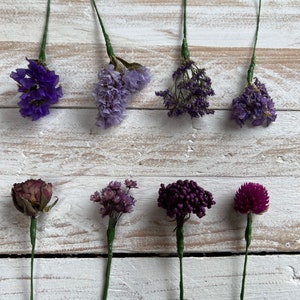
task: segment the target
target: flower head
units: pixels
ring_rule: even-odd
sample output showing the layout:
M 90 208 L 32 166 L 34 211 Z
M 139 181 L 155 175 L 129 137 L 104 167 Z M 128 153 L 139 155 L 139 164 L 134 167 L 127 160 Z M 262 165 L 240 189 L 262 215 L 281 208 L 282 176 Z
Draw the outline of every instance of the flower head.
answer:
M 51 205 L 47 207 L 47 206 L 51 199 L 52 195 L 52 183 L 47 183 L 40 179 L 36 180 L 34 179 L 30 179 L 26 181 L 21 183 L 14 183 L 12 190 L 12 194 L 13 202 L 16 208 L 21 212 L 31 217 L 36 217 L 42 212 L 48 212 L 57 202 L 57 200 Z
M 173 73 L 173 86 L 168 90 L 156 92 L 156 95 L 163 98 L 165 107 L 169 110 L 168 114 L 170 117 L 177 116 L 187 113 L 193 118 L 204 116 L 206 114 L 214 114 L 213 110 L 209 109 L 209 103 L 207 100 L 208 96 L 211 96 L 215 94 L 211 86 L 211 79 L 206 74 L 205 69 L 199 69 L 193 61 L 188 59 L 184 61 L 180 67 Z
M 246 183 L 241 186 L 236 193 L 234 199 L 234 209 L 241 213 L 245 214 L 250 213 L 260 214 L 264 212 L 268 209 L 269 205 L 269 197 L 268 192 L 265 187 L 257 183 L 253 183 L 249 182 L 251 183 Z
M 166 186 L 162 183 L 160 189 L 159 188 L 158 206 L 163 208 L 167 210 L 167 215 L 171 218 L 176 218 L 177 222 L 182 223 L 185 221 L 186 217 L 192 213 L 196 214 L 201 219 L 205 214 L 205 208 L 211 208 L 215 203 L 212 194 L 208 191 L 204 190 L 202 187 L 198 186 L 196 182 L 192 180 L 179 180 L 175 182 Z
M 27 69 L 18 69 L 10 74 L 10 77 L 16 81 L 19 86 L 18 91 L 22 93 L 20 97 L 21 101 L 17 104 L 20 108 L 20 112 L 23 117 L 31 117 L 32 121 L 34 121 L 49 114 L 49 110 L 50 106 L 58 102 L 58 101 L 62 96 L 62 89 L 59 83 L 59 77 L 54 71 L 50 71 L 44 63 L 39 60 L 27 59 L 29 63 Z
M 143 66 L 138 65 L 136 68 L 125 69 L 124 72 L 123 79 L 125 83 L 125 85 L 128 91 L 132 93 L 135 92 L 142 90 L 150 81 L 150 74 L 149 69 Z
M 131 188 L 137 188 L 136 182 L 131 180 L 126 179 L 125 184 L 126 188 L 122 188 L 122 183 L 117 181 L 111 181 L 108 186 L 101 190 L 101 195 L 97 190 L 92 196 L 91 194 L 90 200 L 95 202 L 99 202 L 101 206 L 100 210 L 100 214 L 104 217 L 108 215 L 116 220 L 124 213 L 129 213 L 133 210 L 133 206 L 135 203 L 135 198 L 128 194 Z
M 256 77 L 254 83 L 247 86 L 242 94 L 237 98 L 233 99 L 232 104 L 232 110 L 231 119 L 235 120 L 240 127 L 244 125 L 247 120 L 250 120 L 253 126 L 257 126 L 264 125 L 265 122 L 267 126 L 272 122 L 274 122 L 277 116 L 273 100 L 269 95 L 264 84 L 262 84 Z

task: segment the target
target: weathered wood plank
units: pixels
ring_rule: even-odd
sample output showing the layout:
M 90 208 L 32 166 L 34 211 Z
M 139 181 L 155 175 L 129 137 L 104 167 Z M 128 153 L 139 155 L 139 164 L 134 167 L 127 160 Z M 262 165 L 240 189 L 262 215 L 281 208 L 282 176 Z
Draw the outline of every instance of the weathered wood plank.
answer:
M 94 100 L 92 93 L 93 85 L 97 80 L 97 73 L 100 67 L 104 67 L 108 62 L 103 45 L 90 45 L 80 44 L 72 48 L 72 53 L 68 44 L 49 46 L 49 67 L 59 74 L 64 92 L 64 96 L 57 105 L 61 107 L 95 107 Z M 238 96 L 242 91 L 246 83 L 246 76 L 251 54 L 250 48 L 213 48 L 191 47 L 191 56 L 200 67 L 206 68 L 207 75 L 211 77 L 216 95 L 210 98 L 211 107 L 215 109 L 230 109 L 232 99 Z M 300 89 L 298 83 L 300 68 L 300 49 L 257 49 L 257 66 L 255 70 L 255 76 L 265 83 L 269 93 L 274 100 L 277 110 L 300 110 L 300 104 L 298 100 Z M 152 81 L 143 91 L 134 95 L 128 106 L 132 108 L 146 109 L 163 108 L 163 100 L 155 95 L 155 91 L 167 89 L 171 83 L 171 76 L 179 61 L 179 46 L 169 47 L 160 46 L 131 49 L 120 47 L 117 54 L 131 61 L 138 61 L 151 69 Z M 38 44 L 26 44 L 26 53 L 24 53 L 24 43 L 0 42 L 0 47 L 3 51 L 0 55 L 0 59 L 3 71 L 0 75 L 0 107 L 15 107 L 19 99 L 16 83 L 8 75 L 17 68 L 23 68 L 27 66 L 25 55 L 32 59 L 38 55 Z
M 255 216 L 253 223 L 253 240 L 249 251 L 254 252 L 272 251 L 289 252 L 300 251 L 300 212 L 298 208 L 300 189 L 300 181 L 292 177 L 245 178 L 203 177 L 186 177 L 196 181 L 204 188 L 212 192 L 217 204 L 211 209 L 207 211 L 207 215 L 202 220 L 193 215 L 185 226 L 185 253 L 226 252 L 243 252 L 245 247 L 244 234 L 246 223 L 246 217 L 237 213 L 233 210 L 233 196 L 240 185 L 246 181 L 258 182 L 266 186 L 270 194 L 270 209 L 262 216 Z M 38 220 L 37 242 L 36 253 L 107 253 L 106 238 L 107 218 L 102 219 L 98 213 L 99 205 L 90 201 L 88 197 L 97 190 L 101 190 L 112 180 L 125 180 L 116 173 L 114 177 L 96 176 L 56 176 L 50 172 L 42 178 L 54 184 L 54 195 L 60 198 L 57 205 L 50 213 L 43 216 Z M 176 181 L 177 177 L 150 177 L 132 176 L 138 183 L 139 189 L 132 191 L 137 201 L 133 213 L 122 217 L 118 224 L 114 248 L 114 252 L 129 253 L 176 253 L 176 245 L 174 229 L 177 225 L 168 218 L 163 210 L 157 207 L 158 190 L 162 182 L 166 184 Z M 29 235 L 29 218 L 24 216 L 14 208 L 10 195 L 10 190 L 13 183 L 27 180 L 26 173 L 1 177 L 0 190 L 0 210 L 2 216 L 0 220 L 0 254 L 29 254 L 31 249 Z
M 141 299 L 179 299 L 179 271 L 177 258 L 114 258 L 112 266 L 109 299 L 130 299 L 134 300 Z M 66 258 L 64 259 L 36 259 L 35 268 L 35 285 L 36 299 L 84 299 L 91 300 L 100 298 L 104 277 L 105 264 L 106 260 L 102 258 L 85 258 L 81 259 L 75 258 Z M 185 299 L 199 299 L 230 300 L 239 298 L 243 259 L 242 255 L 237 257 L 199 258 L 183 258 Z M 300 282 L 299 278 L 300 256 L 249 256 L 248 275 L 246 285 L 246 299 L 263 299 L 292 300 L 300 298 Z M 25 299 L 29 297 L 29 259 L 0 259 L 1 272 L 0 279 L 0 298 L 8 300 Z
M 177 119 L 170 119 L 165 111 L 149 111 L 129 110 L 126 118 L 120 126 L 104 130 L 95 125 L 96 109 L 54 109 L 48 117 L 36 122 L 21 118 L 17 109 L 2 109 L 0 113 L 0 132 L 2 136 L 1 151 L 4 155 L 0 159 L 3 175 L 22 174 L 26 173 L 32 176 L 54 175 L 72 177 L 77 176 L 128 175 L 141 176 L 145 175 L 160 176 L 227 176 L 299 176 L 300 162 L 300 144 L 299 112 L 279 112 L 277 121 L 267 128 L 240 128 L 229 119 L 229 112 L 216 111 L 215 115 L 206 116 L 201 119 L 191 121 L 188 116 Z

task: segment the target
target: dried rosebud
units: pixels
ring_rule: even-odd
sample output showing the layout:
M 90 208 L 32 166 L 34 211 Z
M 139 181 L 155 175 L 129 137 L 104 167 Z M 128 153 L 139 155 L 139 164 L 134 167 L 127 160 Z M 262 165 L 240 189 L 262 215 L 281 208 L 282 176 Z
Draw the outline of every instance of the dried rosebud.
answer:
M 241 213 L 247 214 L 250 213 L 260 214 L 264 212 L 268 209 L 269 205 L 269 197 L 268 192 L 266 188 L 260 184 L 256 183 L 250 183 L 246 183 L 241 186 L 236 193 L 234 199 L 234 209 Z
M 47 212 L 57 203 L 58 199 L 51 205 L 47 206 L 51 199 L 52 195 L 52 183 L 47 183 L 40 179 L 36 180 L 34 179 L 30 179 L 26 181 L 21 183 L 16 183 L 13 185 L 12 192 L 13 203 L 18 210 L 26 215 L 34 218 L 38 216 L 42 212 Z

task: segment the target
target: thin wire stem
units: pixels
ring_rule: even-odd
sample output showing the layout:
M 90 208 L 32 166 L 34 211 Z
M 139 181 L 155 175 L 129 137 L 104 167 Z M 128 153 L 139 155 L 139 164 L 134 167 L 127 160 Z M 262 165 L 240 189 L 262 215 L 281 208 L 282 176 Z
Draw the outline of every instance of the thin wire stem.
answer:
M 186 14 L 187 0 L 183 0 L 183 38 L 181 50 L 181 56 L 183 60 L 188 60 L 190 57 L 187 40 L 187 24 L 186 20 L 187 18 Z
M 183 226 L 177 226 L 176 231 L 177 250 L 178 255 L 180 264 L 180 300 L 183 300 L 184 298 L 184 294 L 183 277 L 183 266 L 182 259 L 183 261 L 184 243 L 184 237 Z
M 244 265 L 243 271 L 242 288 L 241 286 L 240 300 L 244 300 L 245 288 L 246 272 L 248 256 L 248 250 L 251 243 L 252 229 L 252 215 L 253 214 L 249 213 L 247 215 L 247 224 L 245 232 L 246 247 Z
M 31 218 L 30 231 L 30 238 L 32 247 L 31 256 L 31 270 L 30 287 L 30 300 L 33 300 L 33 293 L 34 295 L 33 288 L 33 271 L 34 261 L 35 249 L 36 233 L 36 229 L 37 219 L 34 217 Z
M 249 85 L 252 83 L 254 70 L 256 61 L 256 55 L 255 57 L 256 48 L 258 37 L 259 27 L 260 23 L 261 5 L 261 0 L 259 0 L 259 5 L 257 17 L 256 28 L 255 37 L 254 42 L 252 55 L 250 65 L 248 71 L 247 80 Z
M 105 40 L 106 46 L 106 48 L 107 54 L 110 58 L 114 56 L 114 52 L 112 46 L 110 42 L 109 36 L 106 32 L 105 28 L 100 15 L 97 8 L 95 1 L 96 0 L 91 0 L 94 8 L 96 12 L 98 20 L 99 20 L 100 26 Z
M 47 3 L 46 17 L 44 29 L 42 40 L 41 47 L 39 55 L 39 60 L 45 63 L 46 61 L 46 56 L 45 52 L 46 50 L 46 46 L 48 30 L 48 26 L 50 14 L 50 0 L 48 0 Z

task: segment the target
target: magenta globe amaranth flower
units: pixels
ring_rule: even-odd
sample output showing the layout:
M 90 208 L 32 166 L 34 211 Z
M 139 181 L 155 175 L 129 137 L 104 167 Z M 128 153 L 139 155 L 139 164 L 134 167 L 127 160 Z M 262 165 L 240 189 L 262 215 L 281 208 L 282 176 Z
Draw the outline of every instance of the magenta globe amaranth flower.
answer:
M 29 63 L 27 69 L 18 69 L 10 74 L 10 77 L 18 83 L 18 91 L 22 93 L 20 96 L 21 101 L 17 102 L 20 108 L 20 112 L 23 117 L 31 117 L 32 121 L 34 121 L 49 114 L 49 110 L 52 105 L 57 103 L 62 96 L 62 89 L 59 83 L 59 76 L 55 74 L 55 72 L 48 69 L 45 63 L 39 60 L 27 59 Z
M 155 94 L 163 98 L 165 107 L 169 110 L 168 114 L 170 117 L 177 116 L 187 113 L 193 118 L 201 117 L 207 114 L 213 114 L 215 110 L 209 109 L 209 103 L 206 98 L 215 94 L 211 86 L 211 79 L 206 74 L 205 69 L 200 69 L 193 61 L 188 59 L 183 61 L 182 65 L 173 73 L 173 83 L 172 87 L 166 90 L 156 92 Z
M 241 127 L 249 120 L 253 126 L 258 126 L 266 124 L 266 126 L 275 121 L 277 116 L 276 111 L 273 100 L 269 95 L 264 84 L 262 84 L 256 77 L 254 83 L 248 85 L 240 96 L 232 100 L 232 108 L 231 119 L 235 120 L 237 124 Z
M 234 200 L 234 209 L 241 213 L 245 214 L 250 213 L 260 214 L 264 212 L 268 209 L 269 205 L 269 197 L 268 192 L 265 187 L 260 184 L 251 182 L 249 183 L 244 183 L 238 190 L 235 195 Z

